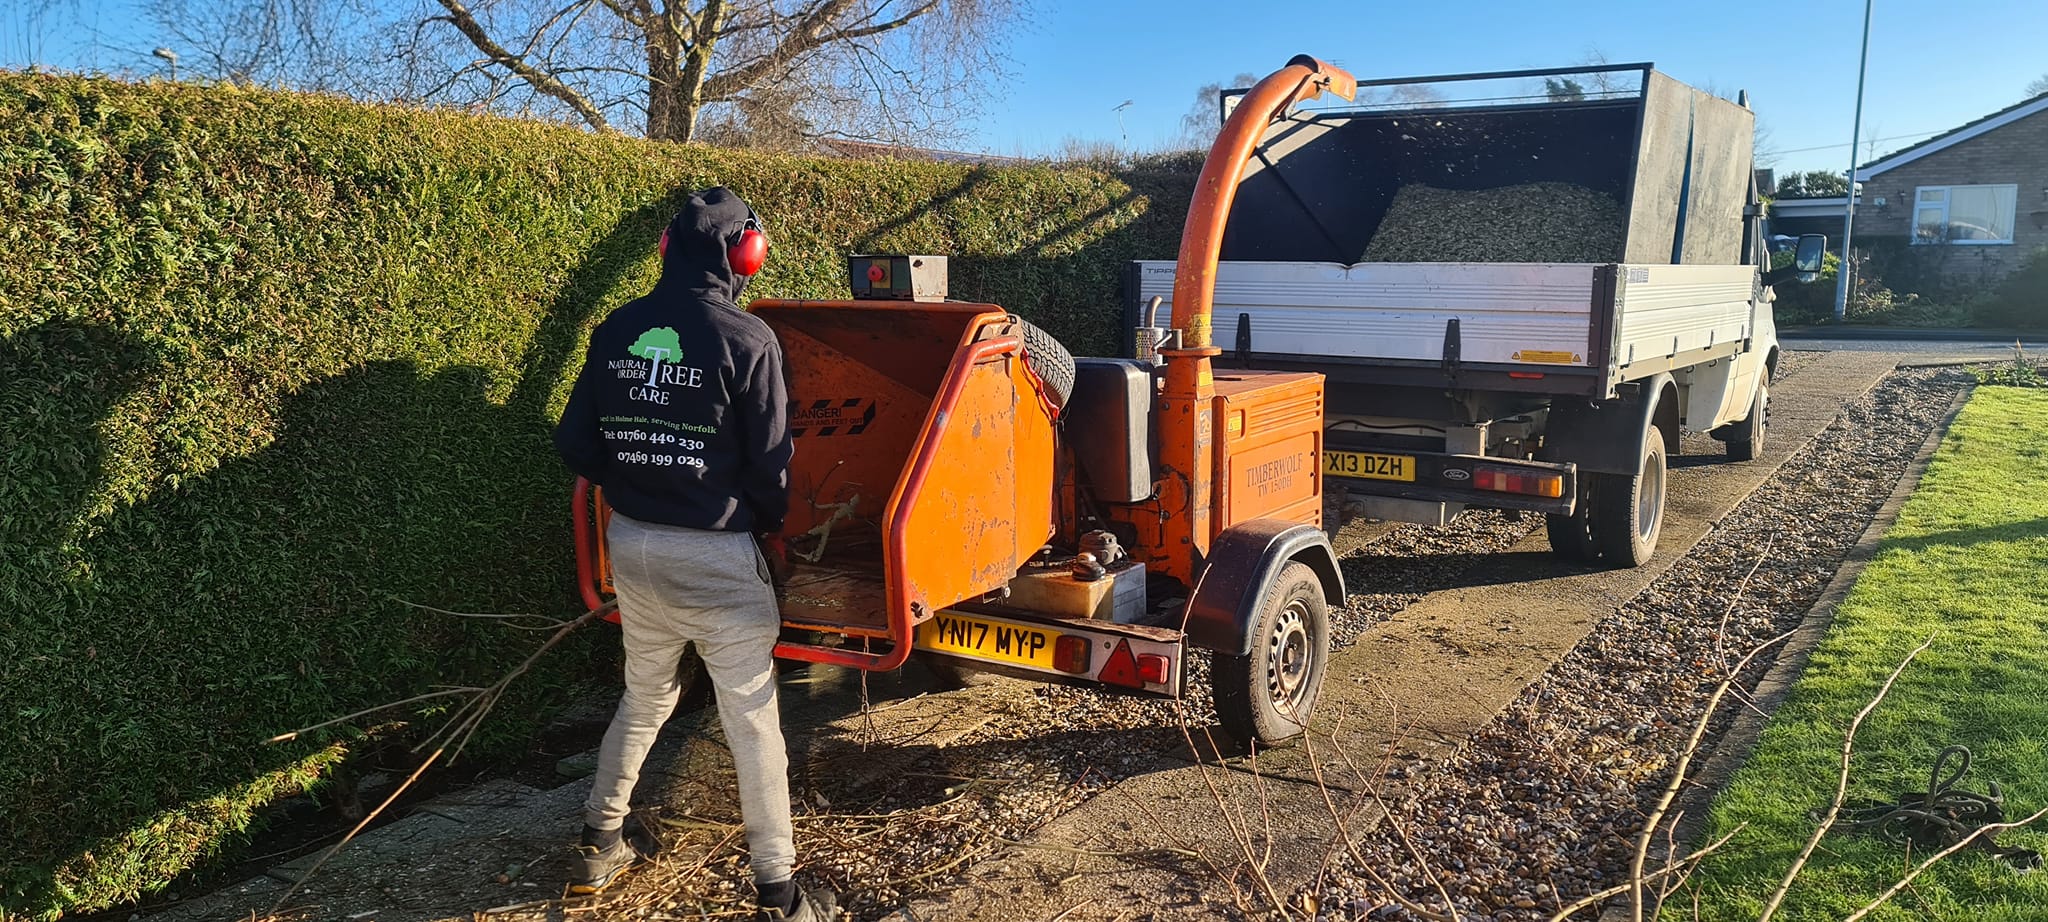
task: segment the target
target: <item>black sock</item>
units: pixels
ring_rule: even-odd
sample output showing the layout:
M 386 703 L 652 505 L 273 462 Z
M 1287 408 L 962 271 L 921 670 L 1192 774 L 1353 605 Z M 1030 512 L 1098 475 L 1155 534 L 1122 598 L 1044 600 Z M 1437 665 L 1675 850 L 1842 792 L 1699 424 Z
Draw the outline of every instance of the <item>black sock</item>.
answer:
M 609 830 L 601 830 L 585 825 L 581 839 L 581 845 L 602 849 L 609 848 L 621 839 L 622 830 L 617 828 Z
M 758 904 L 765 909 L 778 909 L 787 915 L 795 912 L 800 894 L 792 878 L 771 882 L 757 882 Z

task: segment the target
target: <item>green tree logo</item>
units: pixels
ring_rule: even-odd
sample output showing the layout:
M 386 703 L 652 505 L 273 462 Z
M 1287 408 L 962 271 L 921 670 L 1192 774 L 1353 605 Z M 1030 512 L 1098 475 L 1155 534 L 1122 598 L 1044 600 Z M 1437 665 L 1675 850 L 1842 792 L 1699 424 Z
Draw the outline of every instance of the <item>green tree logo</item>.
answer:
M 648 385 L 653 386 L 657 383 L 659 367 L 663 361 L 675 362 L 682 358 L 679 335 L 672 327 L 656 327 L 643 332 L 628 349 L 629 353 L 650 360 Z

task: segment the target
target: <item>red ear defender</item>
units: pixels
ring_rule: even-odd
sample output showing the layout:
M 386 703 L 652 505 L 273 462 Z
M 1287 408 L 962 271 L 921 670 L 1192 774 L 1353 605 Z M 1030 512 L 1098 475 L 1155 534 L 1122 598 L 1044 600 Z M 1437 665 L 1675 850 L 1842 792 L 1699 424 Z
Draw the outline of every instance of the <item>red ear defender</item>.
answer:
M 760 230 L 757 218 L 750 216 L 738 239 L 727 249 L 728 263 L 732 270 L 740 275 L 749 276 L 757 274 L 765 263 L 768 249 L 768 237 Z

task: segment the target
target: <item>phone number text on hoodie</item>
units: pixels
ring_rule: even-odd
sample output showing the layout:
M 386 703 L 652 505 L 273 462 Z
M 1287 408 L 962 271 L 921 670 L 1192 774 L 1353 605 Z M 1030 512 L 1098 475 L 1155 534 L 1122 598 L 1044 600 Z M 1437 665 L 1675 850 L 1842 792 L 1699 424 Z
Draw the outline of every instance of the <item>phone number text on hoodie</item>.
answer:
M 603 430 L 603 437 L 609 442 L 643 441 L 658 445 L 672 445 L 684 451 L 702 450 L 706 445 L 703 441 L 668 433 L 651 433 L 641 430 L 626 429 L 622 430 Z M 692 455 L 630 450 L 622 450 L 615 453 L 615 460 L 622 464 L 657 466 L 687 466 L 699 468 L 706 467 L 703 458 Z
M 687 466 L 701 468 L 705 467 L 705 462 L 701 457 L 683 455 L 653 454 L 642 451 L 621 451 L 614 456 L 617 461 L 624 464 L 636 464 L 656 466 Z

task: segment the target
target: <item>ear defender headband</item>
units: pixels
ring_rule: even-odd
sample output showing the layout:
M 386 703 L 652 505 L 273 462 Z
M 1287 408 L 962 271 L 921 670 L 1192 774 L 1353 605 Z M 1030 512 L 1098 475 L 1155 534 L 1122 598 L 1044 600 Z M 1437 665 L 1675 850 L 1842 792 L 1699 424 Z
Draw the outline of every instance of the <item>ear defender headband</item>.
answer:
M 758 273 L 764 265 L 768 250 L 768 240 L 761 227 L 758 217 L 750 212 L 743 228 L 727 249 L 728 264 L 734 272 L 744 276 L 752 276 Z
M 746 276 L 752 276 L 758 273 L 765 263 L 768 247 L 768 240 L 761 227 L 758 217 L 750 212 L 742 229 L 727 250 L 728 263 L 736 273 Z M 665 259 L 670 240 L 669 231 L 664 229 L 658 243 L 658 257 Z

